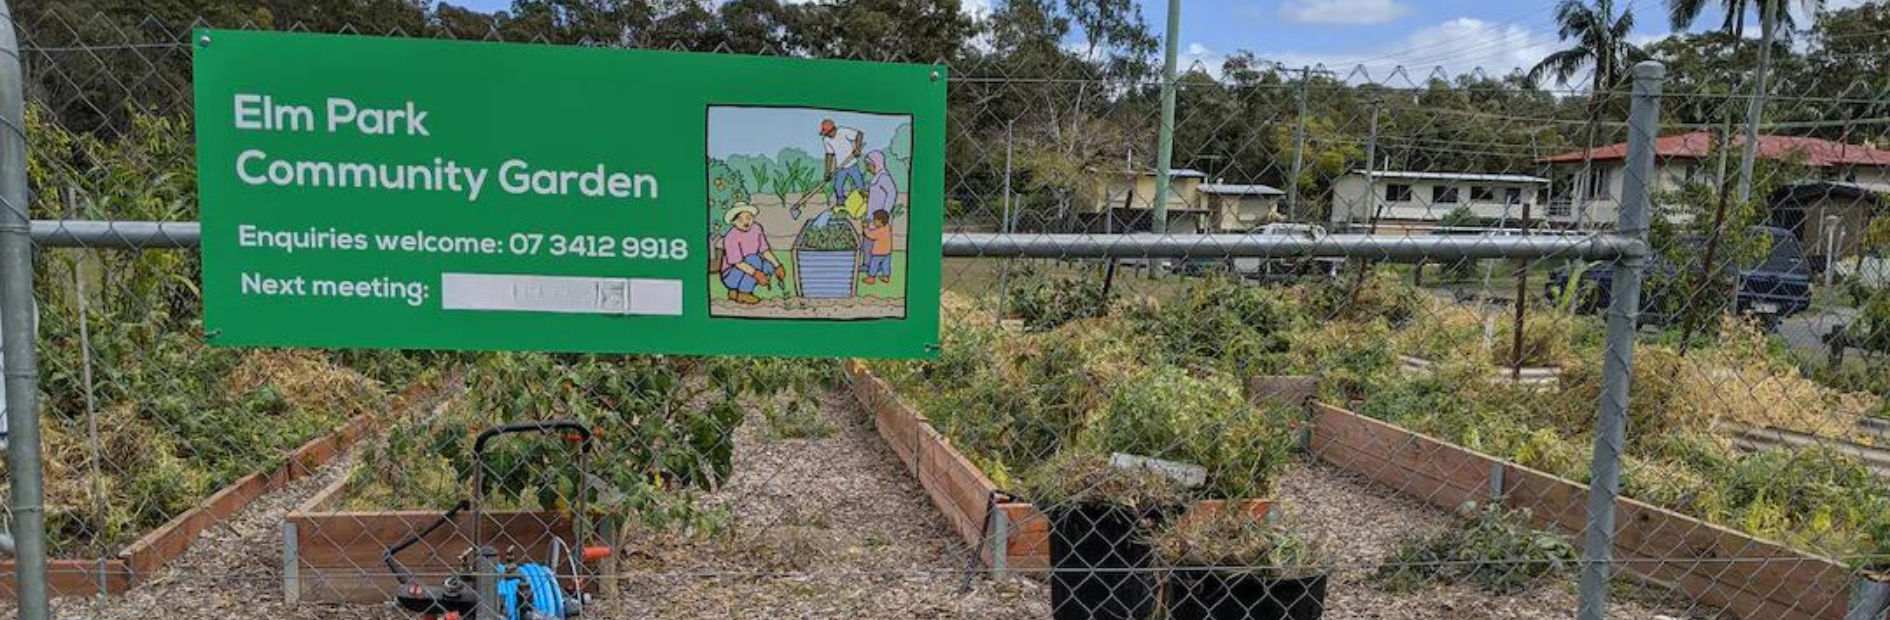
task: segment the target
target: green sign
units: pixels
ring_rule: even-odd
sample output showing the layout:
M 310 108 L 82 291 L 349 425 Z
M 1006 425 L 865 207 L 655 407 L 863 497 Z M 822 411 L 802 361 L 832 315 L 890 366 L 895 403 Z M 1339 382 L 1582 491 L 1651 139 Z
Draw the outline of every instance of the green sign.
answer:
M 206 329 L 219 345 L 888 357 L 927 357 L 937 341 L 945 95 L 944 68 L 933 66 L 309 34 L 203 30 L 196 32 L 194 61 Z

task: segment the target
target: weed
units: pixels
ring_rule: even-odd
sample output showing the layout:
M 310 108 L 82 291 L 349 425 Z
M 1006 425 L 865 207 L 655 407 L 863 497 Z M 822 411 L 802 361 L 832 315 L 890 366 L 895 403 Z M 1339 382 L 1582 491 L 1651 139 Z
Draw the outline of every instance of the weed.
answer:
M 1156 531 L 1152 537 L 1152 546 L 1167 565 L 1177 567 L 1215 567 L 1219 569 L 1258 573 L 1271 578 L 1303 578 L 1328 572 L 1332 563 L 1331 556 L 1318 546 L 1240 510 L 1220 509 L 1206 516 L 1185 516 Z
M 1048 330 L 1075 320 L 1103 316 L 1109 311 L 1114 295 L 1104 296 L 1100 280 L 1064 274 L 1046 274 L 1026 269 L 1014 275 L 1009 284 L 1006 296 L 1010 315 L 1023 321 L 1028 330 Z
M 1532 516 L 1528 510 L 1508 511 L 1497 505 L 1478 506 L 1473 503 L 1462 508 L 1466 518 L 1459 526 L 1429 538 L 1407 541 L 1396 554 L 1381 565 L 1376 575 L 1386 587 L 1394 591 L 1410 591 L 1429 583 L 1467 583 L 1497 594 L 1509 594 L 1524 590 L 1544 578 L 1565 573 L 1572 569 L 1577 559 L 1575 547 L 1562 537 L 1532 529 L 1529 525 Z
M 819 439 L 831 437 L 838 433 L 839 429 L 835 423 L 821 415 L 818 403 L 802 399 L 792 399 L 783 404 L 770 404 L 763 410 L 767 433 L 773 439 Z
M 1176 482 L 1156 470 L 1145 468 L 1113 468 L 1104 455 L 1082 450 L 1066 450 L 1044 460 L 1027 475 L 1024 482 L 1026 496 L 1042 506 L 1070 506 L 1092 504 L 1104 504 L 1135 508 L 1155 508 L 1177 505 L 1182 493 Z

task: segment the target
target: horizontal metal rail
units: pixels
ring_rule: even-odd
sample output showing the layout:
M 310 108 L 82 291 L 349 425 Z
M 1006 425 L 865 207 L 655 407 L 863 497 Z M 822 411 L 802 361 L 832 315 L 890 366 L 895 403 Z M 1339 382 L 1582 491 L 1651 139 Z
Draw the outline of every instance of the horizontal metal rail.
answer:
M 1581 236 L 1522 236 L 1386 235 L 1336 234 L 1315 239 L 1288 235 L 1233 234 L 1186 235 L 1128 234 L 1036 234 L 955 233 L 944 236 L 944 255 L 958 257 L 1117 258 L 1186 258 L 1275 257 L 1356 258 L 1379 260 L 1440 260 L 1493 258 L 1532 258 L 1549 257 L 1606 260 L 1647 254 L 1645 243 L 1631 237 L 1609 234 Z
M 37 247 L 70 247 L 127 249 L 179 248 L 198 247 L 201 238 L 199 222 L 190 221 L 100 221 L 78 220 L 33 220 L 31 224 L 31 239 Z
M 1259 258 L 1308 257 L 1392 260 L 1556 257 L 1601 260 L 1646 255 L 1645 244 L 1634 238 L 1615 234 L 1515 236 L 1337 234 L 1314 238 L 1285 235 L 1235 234 L 1182 235 L 1134 234 L 1041 234 L 946 233 L 943 237 L 943 255 L 957 257 L 1119 258 Z M 197 222 L 34 220 L 30 234 L 39 247 L 72 247 L 125 249 L 187 248 L 200 245 L 201 229 Z

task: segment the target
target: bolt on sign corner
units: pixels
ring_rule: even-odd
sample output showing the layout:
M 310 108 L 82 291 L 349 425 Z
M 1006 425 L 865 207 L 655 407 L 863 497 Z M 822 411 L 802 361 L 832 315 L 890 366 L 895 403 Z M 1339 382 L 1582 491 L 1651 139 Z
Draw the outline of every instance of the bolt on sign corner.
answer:
M 206 327 L 216 345 L 759 355 L 924 357 L 937 343 L 945 115 L 944 67 L 918 65 L 290 33 L 202 30 L 193 38 Z

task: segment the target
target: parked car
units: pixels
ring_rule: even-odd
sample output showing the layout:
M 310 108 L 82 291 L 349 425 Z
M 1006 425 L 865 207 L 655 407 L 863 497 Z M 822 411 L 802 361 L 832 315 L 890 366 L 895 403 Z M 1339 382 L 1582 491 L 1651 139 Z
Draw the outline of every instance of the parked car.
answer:
M 1180 275 L 1201 276 L 1212 274 L 1238 275 L 1249 279 L 1267 282 L 1288 281 L 1307 276 L 1335 276 L 1344 259 L 1332 258 L 1288 257 L 1280 258 L 1236 257 L 1232 258 L 1197 258 L 1166 265 L 1172 272 Z M 1327 236 L 1326 230 L 1319 225 L 1291 223 L 1277 223 L 1266 225 L 1247 234 L 1257 236 L 1288 236 L 1315 240 Z
M 1777 227 L 1755 226 L 1748 229 L 1750 233 L 1770 237 L 1769 249 L 1765 256 L 1735 266 L 1731 257 L 1716 260 L 1720 274 L 1715 280 L 1738 280 L 1734 312 L 1759 319 L 1770 330 L 1781 320 L 1808 309 L 1810 305 L 1812 277 L 1800 243 L 1789 231 Z M 1641 324 L 1663 325 L 1669 323 L 1674 310 L 1668 306 L 1675 300 L 1655 298 L 1646 285 L 1660 278 L 1678 278 L 1683 270 L 1698 270 L 1698 257 L 1703 257 L 1706 243 L 1704 238 L 1686 238 L 1679 242 L 1686 246 L 1685 257 L 1695 259 L 1680 265 L 1670 258 L 1671 252 L 1657 254 L 1644 266 Z M 1591 266 L 1581 273 L 1578 294 L 1582 296 L 1575 309 L 1592 312 L 1607 307 L 1611 300 L 1614 266 L 1606 263 Z M 1545 295 L 1553 300 L 1568 288 L 1569 270 L 1565 267 L 1554 270 L 1545 285 Z M 1733 254 L 1722 246 L 1721 253 Z
M 1247 278 L 1265 281 L 1277 281 L 1290 280 L 1308 276 L 1335 277 L 1344 261 L 1339 258 L 1288 257 L 1271 258 L 1235 258 L 1232 263 L 1233 271 Z M 1251 234 L 1259 236 L 1284 236 L 1315 240 L 1325 238 L 1328 233 L 1323 227 L 1312 224 L 1290 223 L 1276 223 L 1266 225 Z

